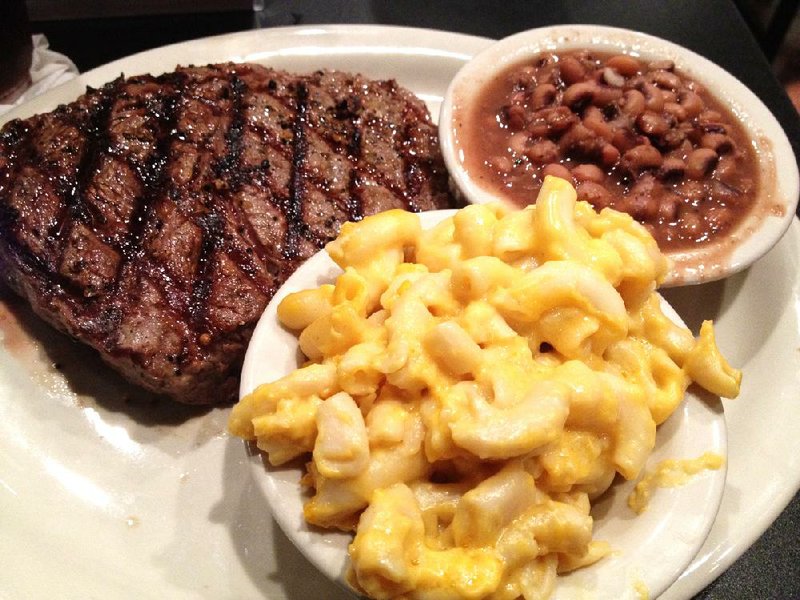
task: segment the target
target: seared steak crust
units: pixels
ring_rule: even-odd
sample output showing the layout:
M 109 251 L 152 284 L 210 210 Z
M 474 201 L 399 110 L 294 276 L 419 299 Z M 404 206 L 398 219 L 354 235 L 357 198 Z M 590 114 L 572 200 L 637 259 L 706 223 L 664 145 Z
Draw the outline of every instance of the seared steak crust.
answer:
M 300 76 L 245 63 L 182 68 L 169 74 L 118 79 L 50 113 L 8 123 L 0 133 L 0 266 L 4 279 L 31 302 L 37 312 L 55 326 L 97 349 L 105 360 L 137 384 L 187 403 L 221 403 L 235 398 L 243 353 L 258 317 L 277 288 L 298 265 L 336 235 L 342 222 L 394 207 L 423 210 L 449 207 L 450 201 L 435 129 L 422 102 L 392 81 L 374 81 L 354 74 L 326 71 Z

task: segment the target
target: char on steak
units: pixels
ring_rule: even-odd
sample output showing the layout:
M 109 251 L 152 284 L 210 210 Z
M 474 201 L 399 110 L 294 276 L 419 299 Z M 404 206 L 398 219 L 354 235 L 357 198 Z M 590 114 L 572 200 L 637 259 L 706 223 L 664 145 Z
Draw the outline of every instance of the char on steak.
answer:
M 160 76 L 122 77 L 49 113 L 7 123 L 0 132 L 0 268 L 6 283 L 29 300 L 36 312 L 56 327 L 97 349 L 104 360 L 137 384 L 187 403 L 207 404 L 234 400 L 244 352 L 258 317 L 278 287 L 297 266 L 335 236 L 343 222 L 398 206 L 415 211 L 449 207 L 452 203 L 434 126 L 422 101 L 393 81 L 374 81 L 358 75 L 328 70 L 300 76 L 247 63 L 182 68 Z

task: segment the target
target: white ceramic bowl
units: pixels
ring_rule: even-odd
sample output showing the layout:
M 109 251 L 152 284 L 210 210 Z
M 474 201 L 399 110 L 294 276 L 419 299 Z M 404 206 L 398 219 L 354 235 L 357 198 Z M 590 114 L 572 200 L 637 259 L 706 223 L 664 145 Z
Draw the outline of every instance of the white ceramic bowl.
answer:
M 633 599 L 642 597 L 634 591 L 636 585 L 643 584 L 654 599 L 679 577 L 703 544 L 716 517 L 725 482 L 725 467 L 715 471 L 705 471 L 693 477 L 686 486 L 655 490 L 647 511 L 637 516 L 626 506 L 627 498 L 633 488 L 634 482 L 616 483 L 593 508 L 595 538 L 609 541 L 617 552 L 590 567 L 560 578 L 553 600 L 563 600 L 586 597 L 601 600 Z M 307 525 L 302 512 L 303 496 L 300 485 L 301 465 L 277 468 L 269 467 L 259 452 L 250 452 L 250 459 L 254 479 L 266 498 L 275 519 L 287 536 L 311 562 L 331 579 L 342 582 L 348 561 L 347 548 L 352 536 L 336 531 L 326 531 Z M 277 292 L 257 324 L 245 357 L 240 386 L 240 398 L 261 384 L 277 379 L 298 367 L 298 344 L 294 334 L 280 326 L 276 313 L 278 304 L 290 293 L 334 282 L 342 270 L 322 250 L 301 266 Z M 708 451 L 727 456 L 727 439 L 724 417 L 720 401 L 704 400 L 689 391 L 681 405 L 658 430 L 655 450 L 646 464 L 650 468 L 666 458 L 694 458 Z M 423 227 L 429 228 L 455 211 L 431 211 L 421 215 Z M 678 315 L 664 302 L 665 311 L 673 320 L 680 322 Z
M 751 212 L 729 236 L 691 249 L 668 253 L 674 265 L 664 285 L 680 285 L 704 282 L 722 278 L 746 268 L 774 246 L 792 222 L 800 193 L 797 164 L 790 144 L 782 128 L 768 109 L 747 87 L 725 70 L 688 49 L 656 37 L 625 29 L 582 25 L 565 25 L 529 30 L 500 40 L 477 55 L 460 70 L 449 85 L 442 104 L 439 121 L 440 141 L 445 161 L 456 189 L 471 203 L 497 202 L 499 196 L 481 187 L 465 169 L 453 119 L 462 107 L 467 106 L 490 80 L 505 69 L 543 52 L 590 48 L 600 51 L 629 54 L 648 60 L 670 58 L 681 72 L 703 85 L 715 96 L 730 107 L 732 113 L 739 118 L 754 145 L 761 173 L 762 189 Z

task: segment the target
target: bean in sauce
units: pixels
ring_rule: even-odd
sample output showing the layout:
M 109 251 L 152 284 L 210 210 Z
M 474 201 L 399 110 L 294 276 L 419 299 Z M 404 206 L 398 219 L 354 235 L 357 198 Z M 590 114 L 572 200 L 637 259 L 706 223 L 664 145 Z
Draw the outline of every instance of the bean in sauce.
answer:
M 534 201 L 545 175 L 555 175 L 573 181 L 580 199 L 589 201 L 598 210 L 608 206 L 629 213 L 649 229 L 663 250 L 678 250 L 710 240 L 731 231 L 752 206 L 758 186 L 758 165 L 750 140 L 733 114 L 702 86 L 676 70 L 672 62 L 664 60 L 646 62 L 631 56 L 583 50 L 557 54 L 547 52 L 527 62 L 510 67 L 482 90 L 473 104 L 455 117 L 466 169 L 486 188 L 495 190 L 522 207 Z

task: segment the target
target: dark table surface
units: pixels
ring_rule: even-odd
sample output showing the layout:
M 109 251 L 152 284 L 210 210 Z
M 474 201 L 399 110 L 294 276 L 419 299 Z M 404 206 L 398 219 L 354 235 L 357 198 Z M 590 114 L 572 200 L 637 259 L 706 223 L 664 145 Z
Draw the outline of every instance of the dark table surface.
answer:
M 796 155 L 800 157 L 800 118 L 770 69 L 770 65 L 735 5 L 731 0 L 610 1 L 582 0 L 506 0 L 494 3 L 485 0 L 449 1 L 426 0 L 382 1 L 357 0 L 295 1 L 268 0 L 258 19 L 250 11 L 58 21 L 40 21 L 33 23 L 33 31 L 46 34 L 53 49 L 71 57 L 82 71 L 139 51 L 175 42 L 256 27 L 330 23 L 385 24 L 433 28 L 498 38 L 529 28 L 566 23 L 592 23 L 631 28 L 665 38 L 689 48 L 717 63 L 738 77 L 771 109 L 787 133 Z M 799 495 L 755 544 L 709 587 L 697 595 L 696 599 L 783 600 L 800 598 L 800 499 Z

